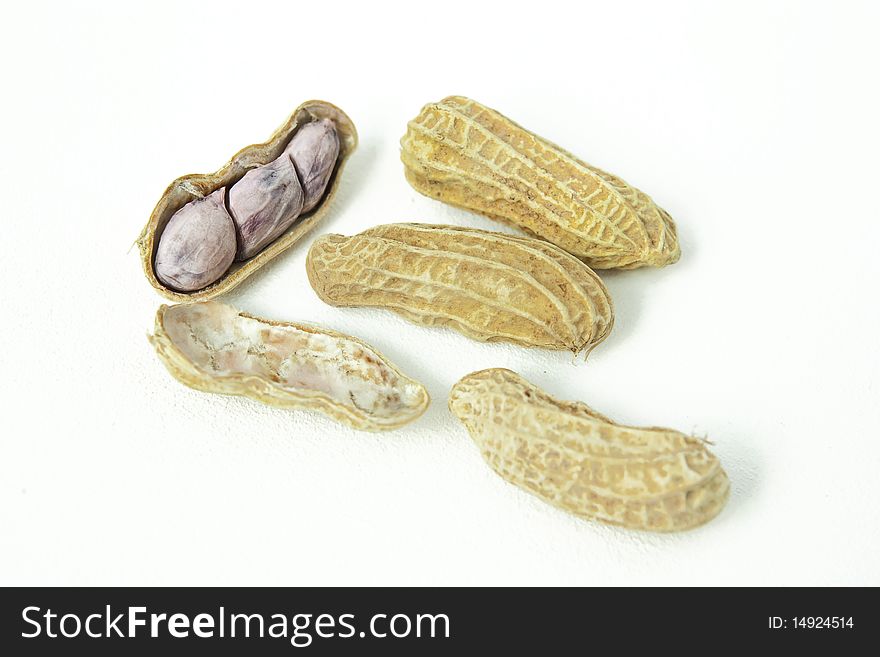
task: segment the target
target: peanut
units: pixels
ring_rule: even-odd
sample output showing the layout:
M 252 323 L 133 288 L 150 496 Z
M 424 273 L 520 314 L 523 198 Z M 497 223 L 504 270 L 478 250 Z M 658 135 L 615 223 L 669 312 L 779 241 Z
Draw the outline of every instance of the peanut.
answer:
M 266 142 L 248 146 L 240 150 L 221 168 L 211 174 L 191 174 L 177 178 L 166 188 L 137 240 L 144 272 L 150 285 L 166 298 L 178 301 L 208 300 L 226 293 L 296 243 L 327 215 L 331 200 L 338 188 L 344 166 L 357 144 L 356 130 L 348 116 L 329 102 L 314 100 L 301 104 Z M 213 202 L 202 203 L 208 197 L 222 200 L 222 208 Z
M 235 222 L 238 234 L 237 260 L 245 260 L 252 257 L 284 232 L 299 215 L 303 207 L 303 190 L 290 157 L 285 152 L 271 163 L 251 170 L 231 187 L 229 195 L 230 212 Z
M 455 96 L 425 106 L 417 117 L 410 122 L 401 143 L 406 179 L 419 193 L 512 225 L 559 246 L 596 269 L 629 269 L 647 265 L 660 266 L 676 262 L 680 255 L 675 225 L 668 213 L 653 202 L 650 197 L 615 176 L 583 162 L 566 151 L 528 131 L 493 110 L 467 98 Z
M 308 212 L 321 200 L 339 154 L 340 144 L 336 128 L 331 120 L 323 119 L 306 125 L 293 137 L 285 152 L 291 157 L 304 192 L 304 200 L 302 212 Z
M 547 242 L 482 230 L 429 224 L 390 224 L 371 228 L 356 236 L 326 235 L 316 239 L 308 252 L 306 266 L 311 285 L 321 299 L 335 306 L 368 306 L 391 309 L 417 325 L 450 327 L 473 339 L 484 341 L 506 341 L 520 345 L 588 352 L 607 336 L 613 324 L 613 307 L 607 291 L 598 276 L 583 263 Z
M 670 429 L 621 426 L 582 403 L 558 401 L 508 369 L 488 369 L 467 375 L 452 387 L 448 408 L 462 421 L 490 466 L 506 480 L 571 513 L 634 529 L 657 531 L 676 531 L 692 528 L 711 520 L 723 507 L 729 495 L 729 481 L 717 458 L 707 449 L 706 442 Z
M 171 217 L 163 233 L 157 249 L 155 268 L 157 278 L 165 285 L 178 291 L 194 291 L 205 287 L 220 277 L 232 264 L 236 250 L 236 237 L 234 224 L 224 204 L 225 188 L 221 188 L 204 198 L 196 200 L 184 206 Z

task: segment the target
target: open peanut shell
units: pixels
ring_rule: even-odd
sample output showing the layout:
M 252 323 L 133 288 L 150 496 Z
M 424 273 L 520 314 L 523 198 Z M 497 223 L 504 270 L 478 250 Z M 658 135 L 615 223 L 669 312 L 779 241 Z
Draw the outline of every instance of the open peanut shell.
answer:
M 152 286 L 163 296 L 173 301 L 195 301 L 212 299 L 231 290 L 270 261 L 291 247 L 325 217 L 338 188 L 345 163 L 357 146 L 358 139 L 356 129 L 350 118 L 339 108 L 325 101 L 313 100 L 301 104 L 266 142 L 245 147 L 233 156 L 223 167 L 211 174 L 189 174 L 174 180 L 164 192 L 137 240 L 145 275 Z M 207 287 L 193 292 L 180 292 L 167 287 L 157 278 L 154 267 L 157 248 L 162 232 L 175 212 L 191 201 L 204 197 L 224 186 L 229 187 L 243 177 L 249 170 L 270 162 L 279 156 L 296 132 L 305 124 L 325 118 L 333 120 L 338 133 L 340 145 L 337 162 L 321 202 L 294 222 L 284 233 L 261 251 L 246 261 L 234 262 L 222 277 Z
M 276 407 L 319 411 L 356 429 L 375 431 L 395 429 L 420 417 L 430 403 L 429 395 L 423 385 L 407 376 L 377 350 L 356 338 L 316 326 L 267 320 L 249 315 L 217 301 L 160 306 L 156 316 L 154 334 L 148 337 L 164 365 L 175 378 L 189 387 L 206 392 L 244 396 Z

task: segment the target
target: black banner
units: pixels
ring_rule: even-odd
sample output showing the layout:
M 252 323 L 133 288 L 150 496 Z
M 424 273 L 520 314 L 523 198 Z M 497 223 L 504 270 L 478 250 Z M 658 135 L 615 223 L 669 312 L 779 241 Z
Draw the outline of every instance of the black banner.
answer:
M 735 648 L 855 647 L 857 639 L 876 633 L 877 605 L 870 602 L 873 591 L 865 589 L 575 589 L 519 588 L 502 589 L 234 588 L 178 589 L 140 588 L 27 588 L 2 590 L 0 647 L 5 655 L 53 655 L 81 649 L 92 655 L 148 654 L 191 655 L 196 650 L 219 654 L 279 655 L 299 653 L 333 655 L 378 651 L 391 655 L 447 655 L 457 649 L 491 646 L 493 654 L 503 650 L 544 654 L 552 646 L 588 652 L 610 643 L 626 649 L 675 647 L 675 652 L 704 652 L 709 644 Z

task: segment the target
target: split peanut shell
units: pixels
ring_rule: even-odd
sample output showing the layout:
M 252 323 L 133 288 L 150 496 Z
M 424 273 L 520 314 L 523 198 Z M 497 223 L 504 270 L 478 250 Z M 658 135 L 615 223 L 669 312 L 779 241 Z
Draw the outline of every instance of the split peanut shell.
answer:
M 295 244 L 326 216 L 339 185 L 345 163 L 357 146 L 357 132 L 350 118 L 340 109 L 328 102 L 315 100 L 301 104 L 266 142 L 245 147 L 237 153 L 222 167 L 212 174 L 190 174 L 174 180 L 164 192 L 137 240 L 144 271 L 149 283 L 165 298 L 180 302 L 208 300 L 230 291 L 252 274 Z M 155 266 L 156 251 L 163 231 L 171 218 L 180 208 L 194 200 L 203 198 L 223 187 L 230 187 L 252 169 L 276 160 L 286 148 L 297 131 L 305 125 L 325 119 L 333 120 L 339 140 L 339 150 L 336 165 L 321 201 L 314 209 L 302 215 L 277 238 L 252 257 L 244 261 L 233 263 L 221 278 L 204 288 L 193 292 L 180 292 L 165 285 L 156 277 Z
M 154 333 L 149 339 L 166 368 L 180 383 L 205 392 L 244 396 L 275 407 L 318 411 L 356 429 L 374 431 L 395 429 L 418 418 L 429 405 L 429 396 L 423 385 L 405 375 L 377 350 L 356 338 L 315 326 L 266 320 L 239 311 L 218 301 L 160 306 L 156 316 Z

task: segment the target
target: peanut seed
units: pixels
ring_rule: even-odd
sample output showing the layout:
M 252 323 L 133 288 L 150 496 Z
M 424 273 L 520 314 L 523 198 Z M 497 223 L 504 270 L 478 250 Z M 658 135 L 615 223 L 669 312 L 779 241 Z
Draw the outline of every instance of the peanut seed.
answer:
M 302 212 L 308 212 L 320 201 L 334 168 L 339 153 L 340 145 L 336 128 L 332 121 L 325 119 L 307 124 L 296 133 L 285 151 L 291 157 L 304 192 L 304 200 Z
M 290 157 L 286 152 L 270 163 L 256 168 L 247 173 L 231 187 L 229 195 L 229 207 L 238 232 L 238 245 L 237 260 L 245 260 L 252 257 L 283 233 L 298 217 L 303 207 L 303 190 Z
M 224 205 L 225 188 L 221 188 L 206 197 L 186 204 L 172 216 L 162 234 L 157 248 L 155 266 L 156 277 L 165 285 L 177 291 L 186 292 L 200 290 L 217 280 L 229 267 L 233 261 L 236 249 L 236 236 L 233 222 Z
M 150 285 L 166 298 L 184 302 L 211 299 L 229 291 L 296 243 L 326 216 L 340 180 L 344 166 L 357 144 L 356 128 L 346 114 L 329 102 L 314 100 L 301 104 L 266 142 L 250 145 L 240 150 L 221 168 L 211 174 L 189 174 L 175 179 L 165 190 L 137 240 L 144 272 Z M 224 242 L 224 249 L 232 248 L 234 261 L 223 268 L 204 268 L 192 282 L 173 280 L 164 256 L 159 266 L 158 253 L 173 215 L 218 192 L 226 195 L 230 208 L 227 214 L 233 229 L 233 240 Z M 188 236 L 187 249 L 174 256 L 180 258 L 208 246 L 198 244 L 198 232 Z M 309 177 L 306 187 L 300 181 L 300 174 Z M 191 206 L 183 212 L 194 214 Z M 307 201 L 308 211 L 302 209 Z

